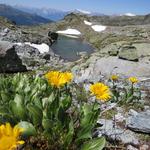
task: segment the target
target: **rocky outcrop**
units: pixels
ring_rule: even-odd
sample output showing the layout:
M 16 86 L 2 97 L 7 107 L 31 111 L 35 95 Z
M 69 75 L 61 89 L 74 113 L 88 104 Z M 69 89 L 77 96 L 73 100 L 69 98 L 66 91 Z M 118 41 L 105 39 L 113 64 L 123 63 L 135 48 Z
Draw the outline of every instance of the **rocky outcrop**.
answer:
M 52 40 L 56 41 L 58 38 L 58 33 L 53 32 L 49 31 L 48 35 Z
M 139 132 L 148 133 L 149 135 L 150 131 L 150 111 L 148 110 L 145 112 L 141 112 L 139 113 L 133 110 L 130 110 L 129 115 L 131 115 L 127 118 L 126 123 L 127 127 L 132 130 L 135 131 Z
M 52 41 L 51 40 L 48 36 L 44 35 L 38 34 L 38 31 L 37 33 L 27 32 L 23 30 L 9 30 L 9 32 L 5 32 L 6 29 L 5 29 L 1 31 L 0 34 L 0 39 L 5 41 L 9 41 L 14 43 L 15 41 L 15 43 L 18 42 L 25 43 L 23 42 L 28 42 L 36 44 L 40 44 L 45 43 L 49 45 L 51 45 Z
M 15 44 L 15 49 L 18 55 L 22 61 L 25 66 L 26 66 L 28 70 L 31 70 L 36 69 L 42 66 L 48 65 L 50 66 L 56 63 L 57 61 L 57 64 L 60 60 L 61 61 L 59 56 L 56 56 L 51 48 L 50 47 L 48 52 L 40 53 L 40 51 L 36 48 L 29 46 L 31 45 L 24 44 L 22 43 L 21 45 Z
M 58 37 L 58 33 L 53 32 L 49 31 L 48 33 L 48 37 L 51 44 L 49 45 L 52 45 L 56 40 L 57 42 Z
M 27 71 L 26 67 L 22 64 L 22 61 L 17 54 L 14 47 L 12 43 L 5 41 L 0 41 L 0 73 L 9 73 L 22 72 Z
M 118 58 L 119 57 L 121 59 L 123 59 L 131 61 L 138 61 L 139 59 L 138 53 L 136 47 L 129 45 L 124 45 L 126 46 L 122 46 L 119 52 Z
M 99 81 L 102 75 L 103 76 L 110 76 L 110 74 L 118 74 L 123 77 L 124 76 L 130 76 L 145 77 L 149 77 L 150 73 L 150 69 L 149 64 L 148 64 L 144 62 L 139 62 L 127 61 L 122 59 L 118 59 L 118 58 L 113 56 L 105 57 L 93 55 L 93 56 L 84 63 L 79 64 L 73 67 L 72 70 L 76 74 L 75 79 L 78 82 L 83 82 L 84 80 L 95 81 Z
M 102 125 L 102 127 L 99 127 L 97 131 L 98 136 L 105 135 L 110 141 L 114 141 L 123 143 L 124 144 L 128 144 L 139 145 L 139 139 L 137 138 L 135 133 L 129 130 L 123 129 L 121 127 L 117 126 L 115 122 L 113 120 L 101 119 L 98 122 L 98 124 Z

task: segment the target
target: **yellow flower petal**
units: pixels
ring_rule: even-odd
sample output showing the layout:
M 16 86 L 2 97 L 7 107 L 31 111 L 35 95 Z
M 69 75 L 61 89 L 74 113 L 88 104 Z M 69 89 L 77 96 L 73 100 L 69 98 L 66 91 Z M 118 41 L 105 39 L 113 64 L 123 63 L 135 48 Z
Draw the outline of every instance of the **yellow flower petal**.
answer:
M 133 83 L 133 84 L 138 82 L 138 79 L 135 77 L 131 77 L 127 79 L 132 83 Z
M 71 82 L 71 81 L 73 77 L 72 73 L 68 72 L 63 72 L 55 71 L 52 71 L 48 72 L 46 75 L 45 73 L 45 77 L 49 83 L 50 84 L 55 87 L 59 88 L 65 84 Z
M 94 94 L 98 100 L 99 99 L 102 101 L 106 101 L 111 98 L 110 93 L 109 87 L 103 84 L 103 83 L 97 82 L 99 83 L 96 83 L 90 86 L 90 90 L 93 96 Z
M 111 78 L 111 80 L 115 81 L 118 80 L 119 77 L 116 75 L 112 75 Z
M 24 141 L 19 141 L 20 134 L 22 131 L 22 129 L 16 126 L 15 126 L 13 129 L 9 123 L 4 124 L 6 125 L 1 125 L 0 128 L 0 150 L 15 150 L 18 145 L 23 144 L 24 144 Z

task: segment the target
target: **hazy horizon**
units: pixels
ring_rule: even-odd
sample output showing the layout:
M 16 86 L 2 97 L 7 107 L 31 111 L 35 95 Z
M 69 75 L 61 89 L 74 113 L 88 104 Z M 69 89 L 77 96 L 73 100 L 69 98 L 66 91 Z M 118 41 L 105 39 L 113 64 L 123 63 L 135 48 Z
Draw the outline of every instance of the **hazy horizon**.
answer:
M 17 5 L 21 6 L 37 8 L 48 8 L 66 11 L 69 11 L 77 9 L 93 12 L 96 12 L 106 14 L 122 14 L 126 13 L 141 14 L 149 14 L 150 12 L 149 8 L 150 4 L 150 1 L 148 0 L 139 1 L 135 0 L 123 0 L 125 1 L 119 0 L 94 0 L 96 1 L 88 0 L 81 0 L 83 1 L 75 0 L 77 1 L 71 0 L 57 0 L 53 1 L 43 0 L 44 1 L 38 0 L 21 0 L 23 1 L 17 0 L 0 0 L 1 5 L 2 4 L 5 4 L 13 6 Z

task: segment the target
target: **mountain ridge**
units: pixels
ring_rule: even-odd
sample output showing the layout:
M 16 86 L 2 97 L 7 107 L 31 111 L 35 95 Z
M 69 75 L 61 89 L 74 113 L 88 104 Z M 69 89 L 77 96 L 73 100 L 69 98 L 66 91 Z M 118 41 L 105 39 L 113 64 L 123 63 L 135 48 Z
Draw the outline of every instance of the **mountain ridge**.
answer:
M 52 22 L 53 21 L 42 17 L 35 14 L 31 14 L 20 10 L 14 8 L 8 5 L 4 4 L 0 4 L 0 16 L 4 17 L 14 22 L 18 25 L 35 25 L 39 24 Z

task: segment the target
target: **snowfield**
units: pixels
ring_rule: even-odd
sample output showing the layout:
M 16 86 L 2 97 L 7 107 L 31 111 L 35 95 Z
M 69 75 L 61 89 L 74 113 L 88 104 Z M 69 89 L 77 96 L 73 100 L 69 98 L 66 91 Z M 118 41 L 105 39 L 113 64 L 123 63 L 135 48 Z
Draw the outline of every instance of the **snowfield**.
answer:
M 127 16 L 131 16 L 132 17 L 137 15 L 131 13 L 127 13 L 123 15 Z
M 44 53 L 47 52 L 45 53 L 49 52 L 49 46 L 48 45 L 44 43 L 40 44 L 31 44 L 30 42 L 27 42 L 23 43 L 14 43 L 15 45 L 22 46 L 25 44 L 35 48 L 39 50 L 40 53 Z
M 91 22 L 84 20 L 84 24 L 91 26 L 93 24 Z
M 94 25 L 92 26 L 91 26 L 93 30 L 97 32 L 101 32 L 105 30 L 106 28 L 106 26 L 98 25 Z
M 80 35 L 82 33 L 76 29 L 68 29 L 61 31 L 57 31 L 57 33 L 62 34 L 75 35 Z
M 39 50 L 40 53 L 44 53 L 47 52 L 45 53 L 49 52 L 49 46 L 48 45 L 44 43 L 40 44 L 33 44 L 29 42 L 25 42 L 25 44 L 26 44 Z

